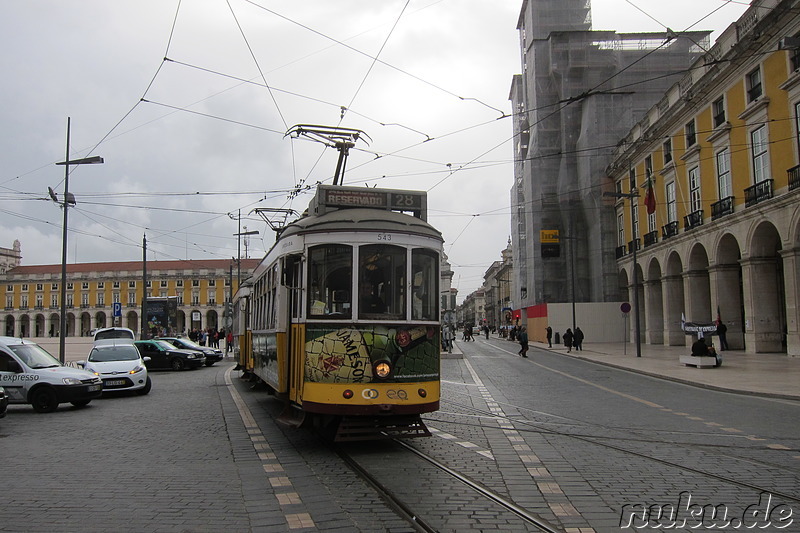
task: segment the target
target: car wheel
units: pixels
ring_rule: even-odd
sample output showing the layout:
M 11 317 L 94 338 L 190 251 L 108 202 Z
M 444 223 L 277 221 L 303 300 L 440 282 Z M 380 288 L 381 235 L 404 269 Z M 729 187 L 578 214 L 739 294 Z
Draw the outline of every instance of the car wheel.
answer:
M 216 362 L 214 361 L 206 361 L 205 364 L 205 366 L 210 367 Z
M 81 400 L 79 401 L 74 401 L 70 402 L 71 404 L 77 408 L 81 408 L 87 406 L 90 402 L 92 400 Z
M 49 387 L 41 387 L 35 390 L 31 398 L 31 403 L 36 412 L 43 413 L 47 413 L 55 411 L 58 406 L 58 400 L 55 391 Z
M 139 395 L 146 395 L 150 392 L 152 385 L 152 383 L 150 378 L 148 375 L 145 386 L 141 389 L 140 389 L 135 392 Z
M 179 358 L 175 357 L 171 362 L 171 365 L 172 369 L 178 371 L 183 370 L 184 366 L 184 365 L 183 361 Z

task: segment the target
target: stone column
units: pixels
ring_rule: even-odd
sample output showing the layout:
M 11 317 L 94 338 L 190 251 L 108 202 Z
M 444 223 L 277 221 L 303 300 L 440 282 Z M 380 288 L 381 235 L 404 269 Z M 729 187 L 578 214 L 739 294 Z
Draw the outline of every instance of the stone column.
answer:
M 682 346 L 686 345 L 686 338 L 684 333 L 681 328 L 681 314 L 684 310 L 684 301 L 683 280 L 680 275 L 662 277 L 663 312 L 664 324 L 664 343 L 671 346 Z
M 738 264 L 713 265 L 709 270 L 711 294 L 711 300 L 716 306 L 712 311 L 713 319 L 717 318 L 717 308 L 724 324 L 728 327 L 726 336 L 730 350 L 742 350 L 744 346 L 744 326 L 742 322 L 742 302 L 740 288 L 740 270 Z
M 798 302 L 800 286 L 800 248 L 780 251 L 783 260 L 784 272 L 785 304 L 787 337 L 787 354 L 794 356 L 800 355 L 800 302 Z
M 664 308 L 662 292 L 662 284 L 660 279 L 655 280 L 647 280 L 645 283 L 645 296 L 644 300 L 645 308 L 645 317 L 646 329 L 645 336 L 647 344 L 664 344 L 664 331 L 666 324 L 663 318 Z
M 781 352 L 783 335 L 781 325 L 776 269 L 775 256 L 765 258 L 750 258 L 741 260 L 744 295 L 745 319 L 745 343 L 747 352 L 753 353 L 768 352 Z

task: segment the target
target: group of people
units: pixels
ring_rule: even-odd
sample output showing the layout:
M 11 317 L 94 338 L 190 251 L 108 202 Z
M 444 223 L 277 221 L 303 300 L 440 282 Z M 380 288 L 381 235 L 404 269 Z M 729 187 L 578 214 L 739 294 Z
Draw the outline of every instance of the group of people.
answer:
M 219 348 L 219 344 L 220 340 L 226 340 L 226 353 L 232 351 L 233 341 L 233 334 L 229 331 L 227 332 L 223 329 L 209 328 L 202 330 L 194 328 L 188 332 L 189 339 L 202 346 L 207 346 L 215 348 Z
M 570 353 L 573 347 L 577 350 L 582 350 L 582 345 L 584 338 L 584 334 L 580 327 L 576 327 L 574 333 L 571 328 L 567 328 L 562 338 L 564 344 L 567 348 L 567 352 Z M 552 348 L 552 342 L 553 332 L 551 326 L 546 326 L 546 335 L 548 346 Z

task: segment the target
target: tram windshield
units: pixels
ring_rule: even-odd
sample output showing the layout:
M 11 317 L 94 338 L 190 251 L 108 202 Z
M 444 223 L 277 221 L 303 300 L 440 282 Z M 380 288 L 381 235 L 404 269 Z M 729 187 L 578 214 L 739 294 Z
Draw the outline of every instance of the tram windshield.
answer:
M 406 318 L 405 309 L 405 295 L 404 290 L 406 278 L 407 252 L 406 248 L 389 245 L 379 244 L 359 247 L 359 318 L 366 319 L 402 319 Z
M 309 295 L 308 316 L 313 317 L 325 316 L 339 318 L 350 318 L 352 311 L 352 247 L 345 245 L 333 244 L 317 246 L 309 249 Z
M 439 276 L 438 269 L 439 263 L 438 254 L 430 250 L 420 249 L 413 249 L 412 254 L 412 320 L 438 320 L 439 312 L 437 306 L 439 290 L 438 285 Z

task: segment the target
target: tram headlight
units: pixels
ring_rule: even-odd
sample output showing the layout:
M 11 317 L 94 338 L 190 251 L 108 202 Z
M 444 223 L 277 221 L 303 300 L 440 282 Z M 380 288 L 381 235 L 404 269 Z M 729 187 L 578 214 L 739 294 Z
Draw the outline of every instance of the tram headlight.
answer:
M 390 363 L 385 360 L 374 362 L 373 367 L 373 374 L 381 379 L 385 379 L 391 374 L 392 368 Z

